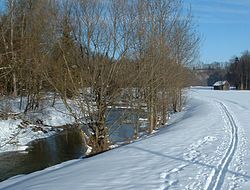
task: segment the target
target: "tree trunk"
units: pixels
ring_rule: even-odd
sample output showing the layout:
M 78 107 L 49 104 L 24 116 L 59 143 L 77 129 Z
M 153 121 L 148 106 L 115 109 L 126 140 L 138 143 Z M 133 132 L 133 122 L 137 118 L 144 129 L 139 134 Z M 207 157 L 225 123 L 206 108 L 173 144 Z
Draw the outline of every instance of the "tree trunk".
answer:
M 10 38 L 11 54 L 11 59 L 13 66 L 14 67 L 15 63 L 14 48 L 14 43 L 13 45 L 14 37 L 14 2 L 15 1 L 11 0 L 11 6 L 10 4 L 11 8 L 11 14 L 10 25 L 11 29 L 10 34 Z M 15 69 L 14 69 L 13 74 L 13 96 L 17 96 L 17 88 L 16 84 L 17 84 L 16 78 Z
M 149 104 L 148 102 L 149 110 L 148 108 L 149 112 L 149 121 L 150 123 L 148 132 L 149 132 L 150 135 L 152 133 L 155 128 L 156 130 L 157 116 L 157 112 L 155 98 L 156 94 L 155 91 L 154 91 L 152 86 L 150 87 L 149 98 Z
M 17 84 L 15 71 L 13 74 L 13 96 L 17 96 L 17 88 L 16 84 Z
M 154 100 L 153 109 L 153 128 L 154 130 L 157 129 L 157 120 L 158 122 L 157 114 L 157 110 L 155 102 L 156 103 Z
M 244 86 L 243 77 L 242 75 L 241 78 L 240 90 L 244 90 Z
M 137 110 L 136 117 L 135 116 L 135 121 L 134 136 L 135 141 L 139 136 L 139 123 L 140 125 L 139 120 L 139 114 L 140 110 Z
M 90 146 L 92 147 L 92 151 L 91 154 L 96 154 L 102 152 L 103 152 L 109 149 L 109 141 L 108 130 L 106 126 L 106 120 L 105 115 L 107 107 L 107 106 L 101 92 L 101 89 L 98 89 L 97 96 L 97 102 L 96 100 L 97 105 L 98 115 L 97 120 L 95 123 L 94 129 L 95 129 L 94 133 L 91 137 L 91 139 Z
M 173 110 L 175 113 L 178 112 L 177 105 L 178 107 L 178 93 L 176 89 L 173 91 L 173 96 L 172 94 L 173 98 L 172 96 L 173 100 Z
M 182 109 L 182 102 L 183 104 L 182 99 L 182 93 L 181 88 L 178 88 L 179 104 L 179 111 L 183 110 Z
M 153 102 L 154 104 L 153 99 L 153 95 L 151 89 L 149 93 L 148 109 L 148 114 L 149 126 L 148 133 L 151 134 L 154 128 L 154 119 L 153 106 Z
M 165 125 L 167 121 L 167 99 L 165 89 L 162 93 L 162 125 Z
M 248 73 L 246 76 L 246 80 L 245 89 L 248 90 Z

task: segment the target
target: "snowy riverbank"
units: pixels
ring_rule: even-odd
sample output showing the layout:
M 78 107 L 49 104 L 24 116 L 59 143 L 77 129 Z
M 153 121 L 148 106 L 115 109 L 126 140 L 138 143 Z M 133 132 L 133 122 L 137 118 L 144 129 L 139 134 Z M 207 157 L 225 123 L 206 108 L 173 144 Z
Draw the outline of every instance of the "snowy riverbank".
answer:
M 39 110 L 34 111 L 23 114 L 24 108 L 19 109 L 19 104 L 20 100 L 18 98 L 14 99 L 10 99 L 6 100 L 7 101 L 2 100 L 0 105 L 1 111 L 7 115 L 1 118 L 0 123 L 0 152 L 16 151 L 20 151 L 24 150 L 28 147 L 27 144 L 34 140 L 46 138 L 59 132 L 63 130 L 60 126 L 74 123 L 74 118 L 70 116 L 64 105 L 61 101 L 57 100 L 52 108 L 51 104 L 51 100 L 47 100 L 43 102 L 43 104 Z M 8 112 L 6 111 L 8 107 Z
M 24 150 L 28 148 L 27 144 L 35 140 L 49 137 L 49 136 L 53 135 L 62 130 L 64 129 L 60 128 L 54 128 L 50 127 L 33 125 L 25 122 L 19 119 L 10 119 L 6 120 L 1 120 L 0 123 L 0 153 L 2 152 L 15 151 L 20 151 Z

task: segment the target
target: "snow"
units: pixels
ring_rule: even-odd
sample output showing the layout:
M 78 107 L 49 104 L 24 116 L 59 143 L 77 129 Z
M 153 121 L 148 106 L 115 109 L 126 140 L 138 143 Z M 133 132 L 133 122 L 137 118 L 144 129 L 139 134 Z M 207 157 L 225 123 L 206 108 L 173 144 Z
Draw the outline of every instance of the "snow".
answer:
M 27 144 L 35 140 L 48 137 L 55 134 L 57 131 L 61 131 L 62 129 L 57 127 L 66 125 L 74 123 L 74 119 L 69 113 L 61 100 L 57 99 L 53 107 L 51 105 L 52 100 L 47 97 L 43 102 L 40 109 L 32 112 L 28 112 L 26 115 L 21 115 L 25 108 L 19 108 L 20 98 L 4 100 L 0 100 L 0 110 L 9 113 L 10 117 L 5 120 L 0 120 L 0 153 L 10 151 L 22 151 L 28 148 Z M 23 124 L 24 119 L 28 120 L 31 123 Z M 36 124 L 37 119 L 38 120 L 42 121 L 42 125 Z M 23 101 L 25 102 L 25 97 Z M 54 129 L 51 127 L 55 127 Z
M 42 115 L 38 114 L 39 115 L 38 118 L 43 120 L 43 124 L 51 126 L 63 126 L 69 124 L 71 124 L 75 122 L 74 118 L 72 117 L 66 109 L 63 103 L 58 103 L 53 107 L 48 107 L 44 110 Z
M 74 119 L 69 112 L 65 106 L 62 100 L 59 98 L 56 99 L 53 106 L 52 107 L 53 97 L 52 97 L 48 95 L 44 97 L 44 98 L 41 102 L 38 110 L 31 111 L 26 114 L 25 116 L 30 120 L 34 121 L 39 120 L 43 121 L 43 124 L 51 126 L 62 126 L 68 124 L 72 124 L 74 121 Z M 23 98 L 23 105 L 20 110 L 20 98 L 9 98 L 8 96 L 6 100 L 4 96 L 0 101 L 0 111 L 8 112 L 13 114 L 22 113 L 24 112 L 27 99 L 28 98 Z M 68 100 L 68 104 L 74 109 L 76 109 L 76 106 L 75 106 L 73 101 Z
M 223 81 L 218 81 L 214 83 L 213 86 L 219 86 L 223 85 Z
M 18 119 L 9 119 L 7 120 L 1 120 L 0 123 L 0 154 L 1 152 L 14 151 L 22 151 L 27 149 L 28 148 L 27 144 L 32 141 L 34 140 L 48 137 L 56 133 L 54 129 L 52 131 L 50 127 L 44 127 L 40 128 L 44 131 L 39 130 L 35 130 L 36 126 L 30 124 L 26 126 L 23 125 L 22 120 Z
M 59 99 L 58 98 L 52 108 L 51 104 L 51 100 L 44 101 L 42 107 L 38 110 L 37 111 L 30 114 L 29 118 L 33 119 L 34 120 L 38 120 L 36 119 L 42 120 L 44 125 L 53 126 L 53 127 L 62 126 L 69 124 L 71 124 L 75 122 L 74 118 L 69 112 L 62 101 Z M 71 104 L 69 105 L 73 104 L 73 101 L 71 101 L 67 103 Z
M 221 86 L 226 84 L 228 82 L 226 81 L 218 81 L 216 82 L 215 82 L 213 86 Z
M 216 91 L 205 89 L 197 89 L 193 88 L 189 90 L 187 104 L 184 111 L 171 117 L 168 126 L 147 138 L 86 159 L 78 159 L 66 162 L 31 174 L 18 176 L 7 180 L 0 183 L 0 189 L 13 190 L 17 189 L 34 190 L 44 190 L 49 189 L 58 190 L 77 189 L 75 190 L 90 189 L 114 189 L 118 190 L 137 189 L 141 190 L 164 189 L 194 190 L 203 189 L 207 190 L 218 189 L 250 189 L 250 142 L 249 144 L 250 130 L 249 126 L 250 118 L 250 91 Z

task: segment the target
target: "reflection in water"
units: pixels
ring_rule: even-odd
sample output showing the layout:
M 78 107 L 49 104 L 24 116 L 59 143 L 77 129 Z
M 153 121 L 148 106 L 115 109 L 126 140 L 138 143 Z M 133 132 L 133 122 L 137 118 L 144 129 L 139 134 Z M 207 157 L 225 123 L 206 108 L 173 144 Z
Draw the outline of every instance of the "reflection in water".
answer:
M 43 169 L 50 166 L 60 163 L 67 160 L 79 158 L 86 150 L 83 150 L 83 146 L 81 137 L 76 129 L 72 130 L 67 130 L 57 135 L 44 139 L 37 141 L 32 143 L 27 153 L 16 152 L 6 153 L 0 154 L 0 182 L 14 175 L 31 173 L 31 172 Z
M 130 140 L 132 140 L 135 134 L 135 130 L 138 124 L 139 125 L 140 125 L 138 121 L 139 117 L 143 118 L 147 117 L 145 112 L 143 110 L 127 109 L 129 108 L 124 109 L 120 108 L 115 108 L 117 109 L 113 109 L 109 110 L 109 112 L 107 116 L 107 125 L 109 126 L 109 130 L 110 140 L 115 143 L 116 142 L 122 142 Z

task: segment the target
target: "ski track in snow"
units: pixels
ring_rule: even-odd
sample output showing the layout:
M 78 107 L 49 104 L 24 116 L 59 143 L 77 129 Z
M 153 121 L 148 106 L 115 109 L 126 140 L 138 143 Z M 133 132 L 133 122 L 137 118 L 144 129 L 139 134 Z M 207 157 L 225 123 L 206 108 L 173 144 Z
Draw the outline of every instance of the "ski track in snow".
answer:
M 222 189 L 223 185 L 226 185 L 226 189 L 233 190 L 240 187 L 240 183 L 246 182 L 245 178 L 235 173 L 230 177 L 227 178 L 231 181 L 227 184 L 224 184 L 229 167 L 233 163 L 234 171 L 244 175 L 245 173 L 242 168 L 244 163 L 243 161 L 243 157 L 246 151 L 246 140 L 243 132 L 239 128 L 236 123 L 232 115 L 228 110 L 226 106 L 221 102 L 216 101 L 220 108 L 222 117 L 225 123 L 224 130 L 225 134 L 225 138 L 216 151 L 217 156 L 215 155 L 209 156 L 201 152 L 200 148 L 202 149 L 207 143 L 212 142 L 217 140 L 217 138 L 209 136 L 205 137 L 197 142 L 191 144 L 186 153 L 183 153 L 183 159 L 191 163 L 180 164 L 180 165 L 160 174 L 160 177 L 163 181 L 159 189 L 164 190 L 170 189 L 176 187 L 179 182 L 178 178 L 178 174 L 192 163 L 196 164 L 198 162 L 205 163 L 212 166 L 217 164 L 216 168 L 210 170 L 206 167 L 199 166 L 199 164 L 196 165 L 199 169 L 197 174 L 194 178 L 190 178 L 191 182 L 186 185 L 185 188 L 187 190 L 217 190 Z M 243 141 L 239 143 L 239 137 Z
M 207 181 L 206 185 L 204 189 L 207 190 L 217 190 L 222 188 L 228 168 L 231 162 L 232 161 L 236 151 L 239 139 L 238 138 L 238 127 L 233 117 L 228 110 L 224 104 L 220 102 L 218 102 L 220 106 L 223 115 L 225 119 L 224 118 L 225 123 L 227 123 L 230 128 L 230 139 L 229 146 L 226 152 L 222 158 L 219 162 L 218 166 L 214 169 L 213 169 L 208 178 Z

